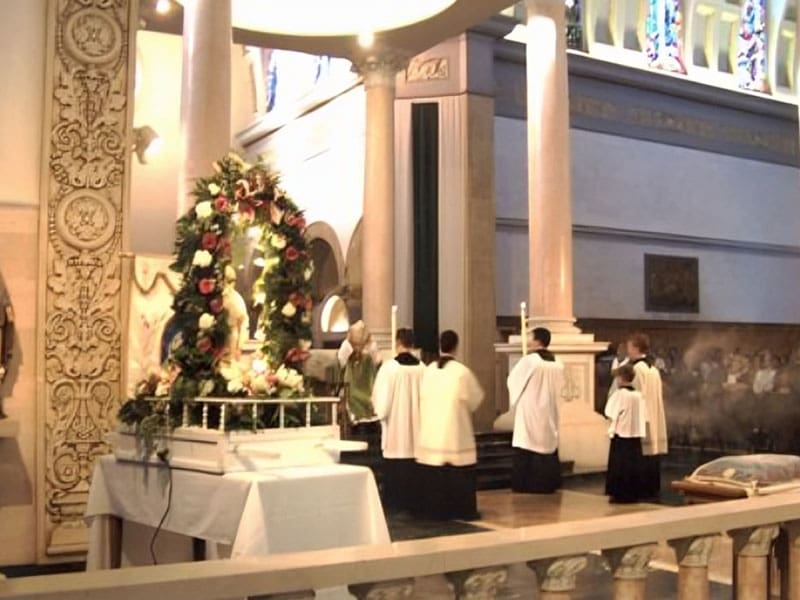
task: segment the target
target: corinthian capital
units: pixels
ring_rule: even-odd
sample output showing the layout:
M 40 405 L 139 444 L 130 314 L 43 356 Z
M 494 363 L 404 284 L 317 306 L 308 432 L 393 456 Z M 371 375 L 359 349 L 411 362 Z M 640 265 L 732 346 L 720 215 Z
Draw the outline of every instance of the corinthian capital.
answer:
M 381 85 L 394 85 L 395 79 L 397 72 L 405 68 L 409 61 L 408 57 L 393 51 L 386 50 L 377 53 L 354 59 L 352 63 L 352 70 L 363 77 L 365 87 L 369 87 Z

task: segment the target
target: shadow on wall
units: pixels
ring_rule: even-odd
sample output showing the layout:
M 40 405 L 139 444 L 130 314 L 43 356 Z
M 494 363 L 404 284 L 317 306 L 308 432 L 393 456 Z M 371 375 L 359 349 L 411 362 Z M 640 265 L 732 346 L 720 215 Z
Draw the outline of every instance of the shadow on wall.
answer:
M 0 508 L 9 506 L 33 504 L 33 487 L 23 461 L 17 437 L 0 437 L 0 499 Z M 0 419 L 3 415 L 2 399 L 11 396 L 18 378 L 23 357 L 16 333 L 12 306 L 4 280 L 0 273 L 0 366 L 4 371 L 4 376 L 0 385 Z

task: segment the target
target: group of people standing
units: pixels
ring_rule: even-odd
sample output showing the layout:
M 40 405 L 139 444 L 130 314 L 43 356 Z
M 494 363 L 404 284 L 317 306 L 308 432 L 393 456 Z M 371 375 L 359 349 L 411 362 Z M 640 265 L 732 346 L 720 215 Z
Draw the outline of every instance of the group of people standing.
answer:
M 414 336 L 411 329 L 398 329 L 396 336 L 396 356 L 383 362 L 375 375 L 370 390 L 357 390 L 356 407 L 381 422 L 381 448 L 383 456 L 383 497 L 387 510 L 409 511 L 428 518 L 471 520 L 479 518 L 476 499 L 476 474 L 477 452 L 471 415 L 484 399 L 484 393 L 474 374 L 455 358 L 459 341 L 455 331 L 441 333 L 439 358 L 426 366 L 414 354 Z M 660 375 L 649 356 L 649 339 L 643 334 L 634 334 L 627 342 L 627 358 L 615 365 L 615 378 L 605 411 L 608 418 L 611 441 L 606 491 L 612 502 L 634 502 L 657 496 L 660 489 L 660 456 L 667 453 L 667 438 Z M 511 370 L 507 382 L 514 423 L 512 442 L 514 453 L 511 476 L 512 491 L 520 493 L 550 494 L 561 488 L 561 465 L 559 459 L 559 406 L 564 380 L 564 365 L 549 349 L 552 334 L 546 328 L 533 329 L 532 352 L 522 357 Z M 357 350 L 372 361 L 368 334 L 360 345 L 358 338 L 352 338 Z

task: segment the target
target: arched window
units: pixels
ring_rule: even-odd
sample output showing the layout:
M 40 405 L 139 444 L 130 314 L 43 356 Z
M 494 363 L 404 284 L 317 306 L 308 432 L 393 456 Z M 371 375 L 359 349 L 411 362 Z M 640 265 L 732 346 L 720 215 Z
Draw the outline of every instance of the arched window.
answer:
M 766 0 L 743 0 L 738 38 L 737 59 L 737 79 L 740 88 L 762 92 L 769 92 L 769 86 L 767 72 L 767 27 Z
M 648 0 L 648 13 L 645 25 L 646 45 L 645 50 L 649 66 L 673 72 L 685 73 L 686 71 L 682 55 L 681 38 L 682 14 L 680 8 L 680 0 Z

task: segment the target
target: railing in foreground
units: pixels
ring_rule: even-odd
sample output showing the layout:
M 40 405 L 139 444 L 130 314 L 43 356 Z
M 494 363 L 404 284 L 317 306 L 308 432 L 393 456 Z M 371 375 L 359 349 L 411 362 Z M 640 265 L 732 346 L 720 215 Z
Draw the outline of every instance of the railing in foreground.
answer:
M 414 577 L 445 574 L 454 585 L 457 598 L 492 599 L 506 580 L 507 565 L 525 563 L 535 570 L 543 599 L 567 600 L 574 589 L 576 574 L 585 566 L 587 552 L 601 550 L 612 568 L 615 600 L 644 599 L 645 578 L 656 542 L 667 541 L 675 548 L 679 562 L 678 597 L 683 600 L 706 600 L 709 594 L 708 561 L 713 538 L 726 531 L 733 539 L 735 597 L 741 600 L 768 599 L 769 557 L 782 531 L 778 564 L 783 565 L 781 598 L 800 600 L 800 494 L 788 494 L 711 504 L 641 512 L 605 518 L 391 544 L 233 560 L 212 561 L 16 579 L 0 580 L 0 599 L 63 600 L 155 600 L 222 600 L 299 592 L 298 598 L 314 596 L 308 590 L 348 585 L 357 598 L 407 598 L 412 594 Z

